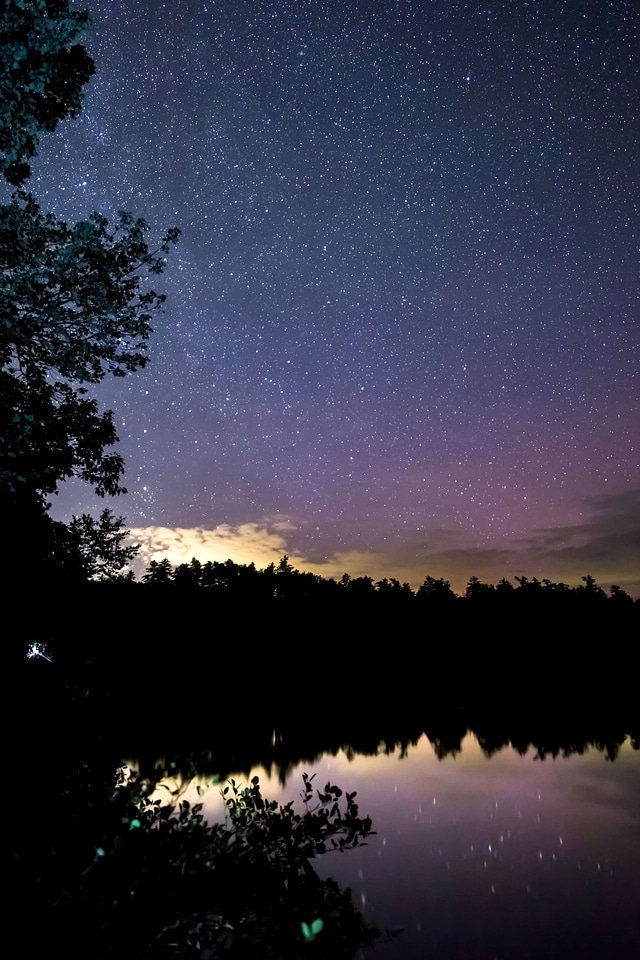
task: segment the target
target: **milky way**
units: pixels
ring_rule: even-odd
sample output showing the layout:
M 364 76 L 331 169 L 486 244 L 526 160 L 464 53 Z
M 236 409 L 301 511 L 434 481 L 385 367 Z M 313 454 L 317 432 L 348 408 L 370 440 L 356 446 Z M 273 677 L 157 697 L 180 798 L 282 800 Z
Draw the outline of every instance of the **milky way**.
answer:
M 342 553 L 388 557 L 387 574 L 468 576 L 484 569 L 575 576 L 593 571 L 633 586 L 639 580 L 640 396 L 639 386 L 638 201 L 640 194 L 640 14 L 634 3 L 473 3 L 367 0 L 171 0 L 96 0 L 85 43 L 97 66 L 80 117 L 42 140 L 30 187 L 44 206 L 69 220 L 125 208 L 147 219 L 155 236 L 174 224 L 184 231 L 160 284 L 169 297 L 165 313 L 157 317 L 146 371 L 101 386 L 100 401 L 115 410 L 130 493 L 114 504 L 131 526 L 211 530 L 222 524 L 281 531 L 287 551 L 318 565 Z M 58 497 L 57 511 L 95 510 L 100 504 L 91 491 L 73 483 Z

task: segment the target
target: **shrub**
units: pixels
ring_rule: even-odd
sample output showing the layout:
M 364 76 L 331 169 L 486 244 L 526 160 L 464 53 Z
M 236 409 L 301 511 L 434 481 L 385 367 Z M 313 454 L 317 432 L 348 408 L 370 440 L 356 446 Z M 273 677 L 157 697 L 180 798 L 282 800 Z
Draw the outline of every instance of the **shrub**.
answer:
M 362 844 L 373 833 L 370 818 L 361 818 L 354 796 L 328 783 L 323 790 L 315 790 L 310 776 L 303 774 L 302 809 L 296 811 L 293 800 L 285 805 L 263 798 L 257 776 L 244 788 L 231 779 L 223 791 L 226 807 L 226 823 L 208 824 L 203 817 L 201 803 L 191 805 L 185 799 L 176 805 L 152 799 L 153 784 L 136 779 L 126 781 L 122 773 L 102 816 L 101 832 L 95 834 L 93 860 L 55 901 L 56 931 L 63 941 L 67 958 L 77 948 L 78 955 L 94 958 L 183 958 L 187 960 L 222 960 L 236 958 L 352 958 L 361 945 L 372 943 L 379 934 L 354 907 L 349 890 L 341 890 L 335 881 L 320 879 L 310 861 L 329 851 L 342 852 Z

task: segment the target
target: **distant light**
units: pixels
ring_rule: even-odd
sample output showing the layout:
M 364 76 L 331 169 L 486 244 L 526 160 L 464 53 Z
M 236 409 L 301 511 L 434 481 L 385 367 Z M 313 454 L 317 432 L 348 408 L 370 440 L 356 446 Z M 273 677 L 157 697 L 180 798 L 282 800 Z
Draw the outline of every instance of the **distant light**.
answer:
M 32 659 L 39 657 L 52 663 L 52 657 L 45 645 L 37 642 L 34 642 L 29 645 L 25 658 Z

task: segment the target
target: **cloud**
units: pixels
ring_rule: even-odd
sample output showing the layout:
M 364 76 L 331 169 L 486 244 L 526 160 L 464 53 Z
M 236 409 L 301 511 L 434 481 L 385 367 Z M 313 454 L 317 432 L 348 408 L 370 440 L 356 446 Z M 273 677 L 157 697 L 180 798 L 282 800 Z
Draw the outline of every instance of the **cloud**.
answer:
M 239 564 L 255 563 L 258 568 L 266 567 L 272 562 L 277 562 L 284 554 L 288 554 L 294 566 L 303 562 L 303 557 L 288 547 L 284 532 L 293 532 L 286 520 L 279 519 L 266 523 L 249 522 L 238 525 L 222 524 L 213 529 L 197 528 L 171 528 L 158 526 L 130 529 L 131 540 L 141 545 L 137 564 L 146 567 L 153 560 L 168 558 L 173 565 L 190 562 L 196 556 L 201 562 L 214 561 L 223 562 L 230 559 Z
M 369 576 L 376 580 L 389 577 L 408 582 L 416 589 L 427 575 L 448 579 L 456 592 L 463 593 L 470 576 L 494 583 L 503 577 L 536 576 L 578 584 L 582 576 L 590 574 L 606 589 L 614 582 L 635 596 L 640 596 L 640 490 L 584 500 L 583 507 L 588 516 L 583 524 L 541 529 L 526 539 L 507 539 L 484 545 L 471 542 L 464 531 L 436 527 L 418 541 L 404 541 L 376 550 L 357 549 L 338 551 L 325 559 L 310 558 L 294 546 L 298 527 L 291 519 L 280 516 L 237 525 L 223 524 L 213 529 L 152 527 L 132 529 L 132 541 L 142 544 L 136 572 L 140 572 L 152 561 L 166 557 L 174 564 L 189 562 L 194 555 L 202 562 L 231 560 L 244 564 L 254 562 L 259 569 L 277 561 L 286 554 L 293 565 L 299 569 L 338 579 L 346 572 L 353 577 Z
M 140 544 L 141 550 L 134 566 L 139 574 L 154 560 L 158 561 L 166 557 L 174 565 L 188 562 L 195 556 L 202 562 L 213 561 L 223 562 L 229 559 L 242 564 L 254 563 L 260 569 L 286 555 L 295 567 L 338 579 L 347 571 L 351 576 L 370 576 L 377 580 L 389 575 L 404 579 L 411 575 L 415 580 L 415 565 L 399 552 L 395 555 L 390 552 L 358 550 L 340 551 L 323 560 L 311 560 L 291 545 L 297 529 L 291 521 L 278 518 L 236 525 L 224 524 L 212 529 L 154 527 L 134 528 L 130 530 L 131 541 Z
M 458 593 L 464 588 L 461 582 L 473 574 L 486 581 L 495 582 L 502 577 L 526 576 L 562 580 L 572 585 L 580 583 L 582 576 L 591 575 L 606 589 L 614 582 L 634 596 L 640 596 L 640 489 L 585 499 L 581 506 L 587 518 L 581 524 L 538 529 L 531 537 L 506 540 L 484 548 L 464 543 L 464 535 L 453 537 L 449 543 L 437 536 L 424 544 L 423 561 L 436 569 L 434 574 L 449 579 Z
M 633 490 L 622 493 L 590 498 L 583 503 L 591 515 L 584 523 L 571 526 L 540 530 L 537 539 L 528 542 L 527 550 L 531 555 L 547 559 L 554 570 L 560 569 L 580 571 L 579 576 L 589 572 L 604 584 L 616 583 L 634 595 L 640 595 L 640 490 Z

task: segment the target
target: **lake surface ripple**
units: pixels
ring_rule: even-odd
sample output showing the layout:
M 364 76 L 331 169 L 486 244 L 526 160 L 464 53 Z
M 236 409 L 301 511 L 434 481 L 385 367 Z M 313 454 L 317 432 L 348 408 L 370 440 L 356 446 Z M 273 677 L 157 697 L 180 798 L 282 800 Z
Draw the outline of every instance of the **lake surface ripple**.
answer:
M 404 928 L 400 938 L 361 952 L 360 957 L 384 960 L 557 960 L 639 960 L 640 946 L 640 753 L 625 741 L 613 763 L 599 750 L 591 749 L 580 755 L 542 759 L 530 750 L 523 756 L 509 746 L 487 757 L 472 734 L 468 734 L 458 755 L 439 758 L 426 736 L 407 750 L 365 757 L 342 751 L 290 770 L 284 782 L 260 767 L 236 778 L 244 783 L 257 774 L 265 796 L 285 802 L 299 796 L 302 772 L 315 773 L 319 787 L 330 781 L 347 791 L 357 790 L 361 814 L 371 816 L 376 835 L 360 850 L 328 854 L 314 863 L 319 873 L 352 888 L 355 902 L 369 920 L 384 929 Z M 225 816 L 218 786 L 204 796 L 204 812 L 215 821 Z

